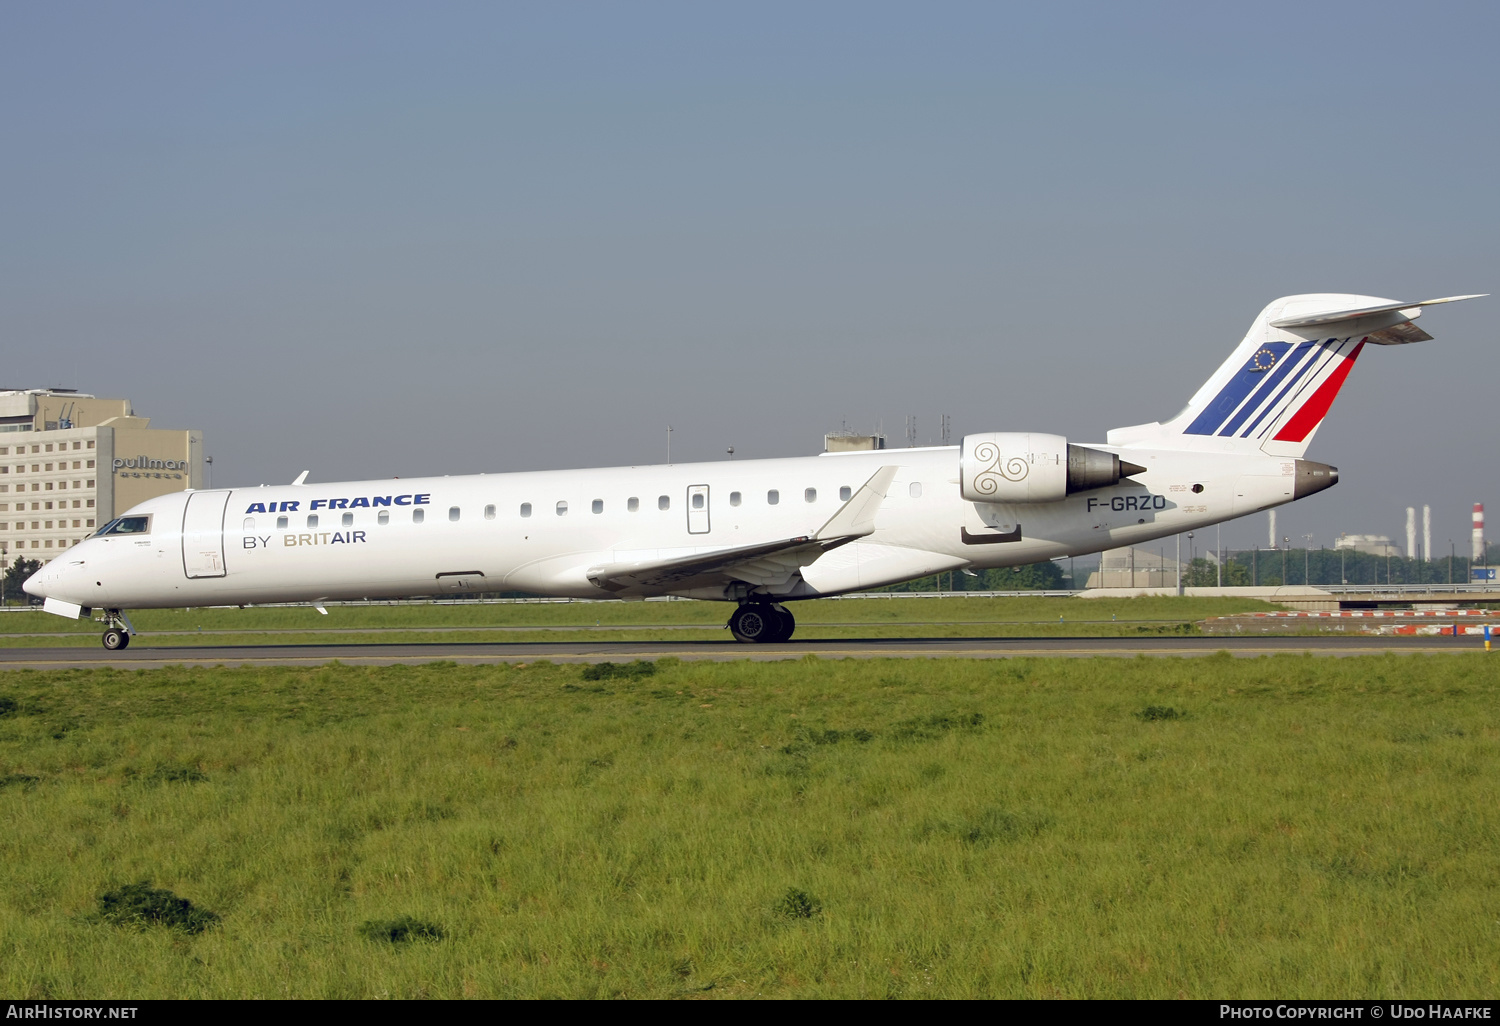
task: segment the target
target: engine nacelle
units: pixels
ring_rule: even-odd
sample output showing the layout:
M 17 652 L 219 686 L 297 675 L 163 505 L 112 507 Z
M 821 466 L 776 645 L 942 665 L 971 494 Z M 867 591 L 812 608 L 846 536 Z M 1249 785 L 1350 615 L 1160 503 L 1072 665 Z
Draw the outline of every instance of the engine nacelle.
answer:
M 1121 460 L 1115 454 L 1068 443 L 1064 436 L 1025 432 L 1000 432 L 965 436 L 961 450 L 960 488 L 964 500 L 974 502 L 1007 503 L 1035 503 L 1060 501 L 1069 494 L 1116 485 L 1123 477 L 1145 472 L 1146 468 Z

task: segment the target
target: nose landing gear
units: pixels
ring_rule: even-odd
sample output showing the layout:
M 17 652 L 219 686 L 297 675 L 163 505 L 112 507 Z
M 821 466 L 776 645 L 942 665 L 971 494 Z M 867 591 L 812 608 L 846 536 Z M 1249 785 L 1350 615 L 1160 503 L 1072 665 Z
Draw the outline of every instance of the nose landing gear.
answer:
M 790 639 L 795 629 L 795 619 L 789 611 L 777 604 L 760 602 L 741 604 L 730 617 L 727 625 L 737 640 L 746 643 L 780 643 Z
M 108 651 L 117 651 L 127 648 L 134 633 L 133 627 L 123 611 L 118 609 L 105 609 L 102 618 L 107 627 L 102 636 L 102 644 Z

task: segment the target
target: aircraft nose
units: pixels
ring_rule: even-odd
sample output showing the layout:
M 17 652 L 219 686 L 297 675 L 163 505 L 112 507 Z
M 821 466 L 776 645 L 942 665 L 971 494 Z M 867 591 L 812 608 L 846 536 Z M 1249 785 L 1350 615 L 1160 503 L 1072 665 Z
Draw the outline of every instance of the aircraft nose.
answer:
M 45 567 L 35 572 L 22 583 L 23 590 L 29 594 L 41 598 L 48 597 L 44 585 Z

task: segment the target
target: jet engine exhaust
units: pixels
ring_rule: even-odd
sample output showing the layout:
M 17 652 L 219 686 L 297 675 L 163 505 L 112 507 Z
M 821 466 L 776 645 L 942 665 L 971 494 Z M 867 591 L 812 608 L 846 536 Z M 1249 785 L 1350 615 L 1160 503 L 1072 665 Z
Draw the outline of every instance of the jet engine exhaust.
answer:
M 1069 443 L 1067 447 L 1067 494 L 1113 486 L 1123 477 L 1145 472 L 1147 468 L 1122 460 L 1116 455 L 1087 447 Z

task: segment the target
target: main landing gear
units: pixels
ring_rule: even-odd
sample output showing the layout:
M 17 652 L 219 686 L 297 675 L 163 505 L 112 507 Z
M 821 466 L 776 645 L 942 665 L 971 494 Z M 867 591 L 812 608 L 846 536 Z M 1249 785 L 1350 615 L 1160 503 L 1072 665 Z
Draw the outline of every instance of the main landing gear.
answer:
M 126 649 L 134 632 L 132 626 L 122 610 L 116 609 L 106 609 L 103 614 L 103 618 L 106 628 L 102 636 L 102 644 L 108 651 L 116 651 Z
M 795 620 L 790 612 L 778 604 L 764 603 L 747 603 L 739 606 L 729 619 L 727 626 L 738 641 L 748 643 L 780 643 L 790 639 L 795 628 Z

